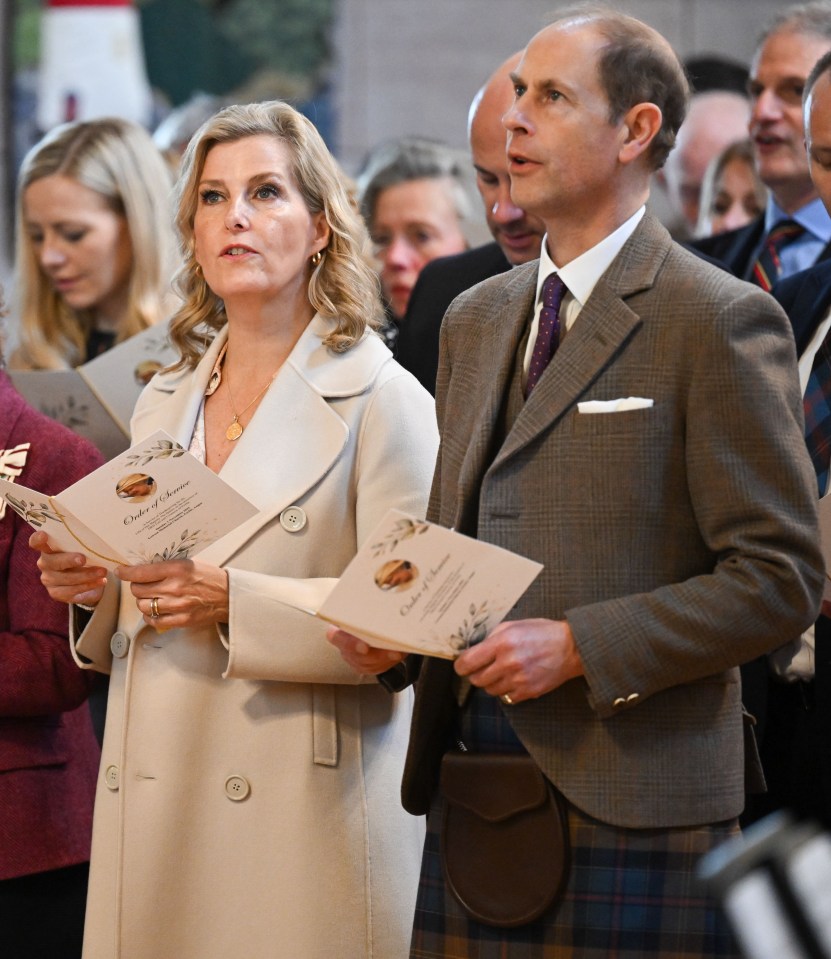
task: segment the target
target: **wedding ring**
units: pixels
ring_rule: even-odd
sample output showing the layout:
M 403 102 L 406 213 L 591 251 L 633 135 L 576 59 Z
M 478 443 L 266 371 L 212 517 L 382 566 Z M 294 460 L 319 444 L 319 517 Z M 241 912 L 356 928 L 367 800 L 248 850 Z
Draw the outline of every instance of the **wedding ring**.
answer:
M 508 694 L 504 694 L 500 696 L 500 700 L 505 704 L 510 706 L 514 704 L 513 699 Z
M 159 597 L 152 597 L 150 601 L 150 618 L 156 619 L 160 617 L 159 606 Z

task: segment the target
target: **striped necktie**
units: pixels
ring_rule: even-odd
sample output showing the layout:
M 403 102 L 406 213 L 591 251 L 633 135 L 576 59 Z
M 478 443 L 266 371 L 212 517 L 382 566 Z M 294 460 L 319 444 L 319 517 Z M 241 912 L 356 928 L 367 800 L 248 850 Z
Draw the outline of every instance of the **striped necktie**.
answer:
M 753 282 L 764 290 L 769 292 L 774 284 L 781 277 L 782 268 L 780 255 L 783 247 L 805 233 L 805 228 L 792 220 L 787 219 L 781 221 L 774 226 L 766 237 L 755 264 L 750 278 Z
M 542 290 L 542 307 L 539 318 L 537 335 L 532 355 L 525 387 L 525 397 L 528 397 L 539 380 L 555 352 L 559 343 L 560 328 L 559 309 L 567 287 L 557 273 L 551 273 L 544 282 Z

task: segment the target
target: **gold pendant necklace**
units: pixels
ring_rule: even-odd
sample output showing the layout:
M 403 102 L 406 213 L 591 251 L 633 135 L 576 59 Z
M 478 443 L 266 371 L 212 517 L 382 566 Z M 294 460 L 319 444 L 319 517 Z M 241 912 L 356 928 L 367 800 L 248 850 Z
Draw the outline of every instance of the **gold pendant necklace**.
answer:
M 277 374 L 276 372 L 271 376 L 266 384 L 243 409 L 237 412 L 230 385 L 230 379 L 226 370 L 225 373 L 225 380 L 233 415 L 233 420 L 226 429 L 225 434 L 226 438 L 230 441 L 235 441 L 244 433 L 244 428 L 240 422 L 240 417 L 258 400 L 263 396 L 273 381 Z
M 227 428 L 225 433 L 226 437 L 229 441 L 233 441 L 239 438 L 243 432 L 243 428 L 238 421 L 237 414 L 234 414 L 234 418 L 231 424 Z

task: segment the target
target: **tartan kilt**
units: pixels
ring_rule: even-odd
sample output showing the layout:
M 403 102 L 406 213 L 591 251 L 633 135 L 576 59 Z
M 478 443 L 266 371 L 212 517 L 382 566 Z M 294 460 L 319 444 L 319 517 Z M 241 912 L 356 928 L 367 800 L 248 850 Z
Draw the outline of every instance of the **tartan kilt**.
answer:
M 740 832 L 737 821 L 690 828 L 656 829 L 626 829 L 603 824 L 567 804 L 572 866 L 564 897 L 538 920 L 521 927 L 506 929 L 490 927 L 468 918 L 444 883 L 439 845 L 443 800 L 437 795 L 430 812 L 409 959 L 639 959 L 651 955 L 672 959 L 736 959 L 740 954 L 717 903 L 703 894 L 694 875 L 699 858 L 708 850 Z M 477 750 L 507 751 L 517 743 L 497 701 L 486 695 L 476 694 L 472 710 L 464 709 L 460 737 Z

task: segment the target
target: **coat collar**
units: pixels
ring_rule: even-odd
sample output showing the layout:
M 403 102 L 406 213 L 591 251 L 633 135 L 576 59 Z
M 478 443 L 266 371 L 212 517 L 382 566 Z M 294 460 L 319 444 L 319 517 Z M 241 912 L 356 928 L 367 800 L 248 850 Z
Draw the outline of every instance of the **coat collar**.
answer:
M 504 463 L 565 415 L 586 392 L 642 322 L 641 317 L 624 302 L 636 293 L 651 288 L 672 244 L 669 233 L 647 213 L 597 284 L 575 323 L 517 418 L 505 442 L 493 461 L 493 468 Z M 514 269 L 488 310 L 500 320 L 487 324 L 489 338 L 488 351 L 497 364 L 480 400 L 481 410 L 459 478 L 463 490 L 475 484 L 488 468 L 487 458 L 505 392 L 511 382 L 517 353 L 534 305 L 537 263 L 533 262 Z M 461 494 L 459 502 L 465 503 L 470 497 Z
M 331 323 L 316 313 L 295 345 L 283 368 L 292 367 L 307 384 L 321 396 L 336 397 L 356 395 L 369 388 L 384 363 L 390 359 L 390 353 L 378 336 L 370 332 L 365 333 L 359 349 L 353 348 L 342 354 L 333 354 L 323 344 L 322 340 L 331 331 Z M 194 371 L 185 369 L 172 372 L 162 372 L 153 378 L 147 390 L 160 393 L 177 394 L 187 405 L 193 402 L 193 397 L 180 395 L 180 388 L 192 377 L 190 385 L 200 402 L 217 359 L 227 339 L 227 325 L 218 332 Z M 132 426 L 135 432 L 136 422 L 134 418 Z
M 315 315 L 283 365 L 218 475 L 259 509 L 259 513 L 201 553 L 199 558 L 221 565 L 261 528 L 298 500 L 333 466 L 347 444 L 350 429 L 328 400 L 358 395 L 368 390 L 392 355 L 374 334 L 368 334 L 345 354 L 333 354 L 321 343 L 329 328 L 327 321 Z M 187 448 L 213 366 L 227 338 L 227 330 L 219 332 L 194 371 L 158 374 L 149 385 L 132 423 L 134 442 L 162 427 Z

